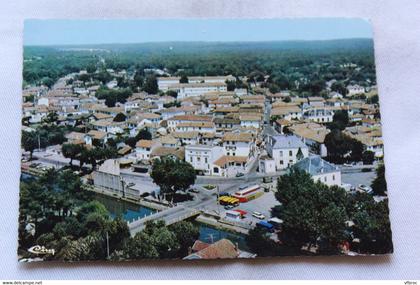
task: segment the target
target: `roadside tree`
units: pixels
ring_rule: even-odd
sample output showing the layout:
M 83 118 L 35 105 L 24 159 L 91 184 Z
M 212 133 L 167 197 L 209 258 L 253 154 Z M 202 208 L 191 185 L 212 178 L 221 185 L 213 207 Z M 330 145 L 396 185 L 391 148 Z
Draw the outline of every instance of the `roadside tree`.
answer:
M 153 180 L 160 188 L 162 194 L 168 199 L 174 194 L 178 191 L 183 191 L 187 190 L 189 186 L 194 184 L 196 177 L 195 171 L 193 167 L 188 163 L 184 161 L 178 159 L 174 159 L 167 157 L 163 157 L 165 158 L 154 160 L 153 162 L 151 176 Z
M 67 143 L 62 145 L 62 152 L 64 157 L 69 158 L 70 158 L 70 166 L 72 166 L 72 163 L 75 158 L 79 155 L 82 150 L 82 148 L 81 146 L 76 144 Z
M 374 194 L 383 196 L 387 190 L 387 183 L 385 177 L 385 168 L 384 164 L 380 164 L 376 170 L 376 177 L 372 183 L 371 186 L 374 193 Z

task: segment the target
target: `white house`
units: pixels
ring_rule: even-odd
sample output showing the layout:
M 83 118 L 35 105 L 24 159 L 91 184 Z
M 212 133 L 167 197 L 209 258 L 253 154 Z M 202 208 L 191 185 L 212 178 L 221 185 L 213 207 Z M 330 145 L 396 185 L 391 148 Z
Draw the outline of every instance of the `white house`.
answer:
M 304 112 L 303 115 L 304 118 L 309 120 L 310 121 L 320 123 L 328 123 L 333 121 L 333 112 L 332 112 L 329 110 L 322 108 L 324 109 L 311 109 Z
M 178 124 L 182 123 L 195 122 L 210 122 L 212 121 L 212 117 L 208 116 L 198 115 L 177 115 L 179 116 L 175 116 L 168 119 L 167 122 L 168 129 L 171 131 L 175 131 Z
M 179 132 L 189 132 L 196 131 L 200 133 L 214 133 L 216 130 L 215 126 L 213 122 L 204 122 L 194 121 L 192 122 L 185 122 L 177 124 L 176 131 Z
M 231 131 L 231 130 L 239 128 L 241 124 L 241 121 L 237 118 L 224 116 L 222 117 L 215 117 L 213 120 L 216 126 L 216 130 L 219 132 L 226 131 Z
M 259 172 L 268 174 L 271 173 L 275 173 L 276 171 L 276 165 L 275 160 L 267 156 L 261 156 L 259 162 Z
M 224 135 L 222 140 L 223 142 L 224 154 L 228 156 L 235 156 L 250 157 L 254 155 L 255 149 L 254 139 L 251 133 L 240 132 L 240 133 L 229 132 Z
M 374 153 L 376 158 L 382 158 L 384 154 L 383 147 L 383 143 L 381 138 L 373 138 L 369 141 L 364 143 L 364 147 L 366 151 L 370 151 Z
M 312 123 L 307 123 L 297 124 L 290 126 L 289 129 L 292 133 L 301 139 L 304 143 L 310 147 L 311 151 L 321 155 L 323 157 L 327 156 L 327 149 L 324 143 L 326 135 L 331 131 L 323 125 Z
M 273 108 L 271 111 L 271 117 L 279 117 L 290 121 L 293 120 L 300 120 L 302 117 L 302 112 L 301 108 L 295 105 L 287 104 L 286 105 L 280 106 L 273 106 Z
M 153 149 L 154 149 L 159 146 L 161 146 L 160 142 L 153 140 L 139 140 L 136 144 L 136 150 L 135 148 L 136 154 L 136 158 L 140 160 L 148 160 L 150 159 L 150 155 Z
M 134 100 L 128 101 L 124 103 L 124 111 L 127 112 L 131 111 L 132 110 L 139 109 L 143 104 L 144 106 L 144 101 L 139 99 L 140 100 Z
M 187 97 L 198 96 L 202 95 L 209 92 L 227 92 L 227 87 L 226 83 L 222 82 L 210 82 L 208 83 L 182 83 L 176 84 L 169 86 L 169 89 L 172 90 L 177 91 L 178 96 L 177 97 L 178 99 L 182 99 Z
M 205 175 L 212 175 L 212 165 L 214 161 L 223 156 L 223 148 L 219 146 L 197 145 L 187 145 L 185 148 L 185 160 L 193 166 L 195 170 L 201 172 Z
M 186 111 L 182 108 L 176 107 L 172 107 L 170 108 L 164 109 L 160 111 L 161 115 L 162 115 L 162 119 L 165 120 L 169 119 L 175 116 L 186 115 Z
M 37 100 L 37 105 L 43 105 L 48 107 L 49 105 L 49 101 L 48 97 L 39 97 L 38 102 Z
M 178 140 L 173 137 L 173 136 L 169 134 L 170 135 L 166 135 L 159 137 L 159 141 L 160 141 L 163 147 L 169 147 L 176 148 L 179 144 L 178 145 Z
M 98 142 L 99 144 L 104 145 L 107 141 L 107 134 L 108 133 L 95 130 L 91 130 L 86 134 L 84 136 L 84 140 L 86 145 L 92 145 L 94 141 Z
M 241 115 L 239 116 L 240 124 L 243 127 L 252 127 L 258 129 L 261 127 L 261 123 L 262 119 L 261 116 L 257 115 Z
M 198 144 L 199 140 L 199 133 L 195 131 L 191 132 L 172 132 L 171 134 L 174 138 L 178 140 L 181 145 L 193 145 Z
M 288 136 L 284 135 L 279 135 L 275 136 L 268 136 L 266 145 L 267 151 L 270 157 L 274 159 L 276 167 L 276 170 L 284 169 L 293 165 L 303 158 L 308 157 L 309 153 L 309 149 L 307 145 L 300 139 L 296 136 L 292 135 Z
M 171 85 L 178 84 L 180 80 L 180 77 L 159 77 L 157 81 L 158 81 L 158 86 L 159 90 L 163 91 L 167 91 L 169 86 Z
M 113 80 L 109 82 L 105 85 L 110 89 L 112 89 L 118 86 L 118 84 L 117 80 Z
M 324 160 L 318 155 L 314 155 L 301 160 L 294 165 L 294 167 L 305 172 L 310 174 L 315 181 L 319 181 L 329 186 L 338 185 L 336 186 L 341 186 L 341 172 L 339 168 Z
M 351 85 L 347 86 L 348 94 L 349 96 L 358 95 L 356 94 L 361 94 L 365 93 L 365 88 L 356 84 L 357 85 Z
M 70 110 L 75 109 L 75 110 L 79 109 L 80 103 L 80 99 L 77 97 L 70 96 L 66 96 L 64 97 L 49 97 L 48 100 L 49 105 L 55 106 L 58 107 L 65 112 L 67 112 L 67 110 Z
M 92 127 L 96 130 L 110 134 L 115 135 L 119 133 L 124 133 L 124 130 L 125 122 L 116 122 L 109 120 L 98 120 L 91 123 Z
M 336 107 L 343 107 L 345 105 L 346 101 L 341 98 L 332 98 L 327 100 L 326 99 L 326 104 L 327 106 Z
M 330 98 L 337 99 L 343 99 L 343 95 L 341 93 L 333 91 L 333 93 L 332 91 L 329 95 Z
M 81 95 L 87 95 L 89 94 L 89 90 L 85 88 L 81 87 L 75 87 L 73 90 L 74 93 Z
M 211 110 L 217 108 L 230 107 L 238 102 L 233 98 L 217 98 L 219 99 L 210 100 L 208 101 L 208 105 Z
M 216 176 L 229 177 L 233 177 L 239 173 L 246 173 L 249 171 L 252 164 L 246 156 L 232 156 L 224 155 L 216 160 L 213 165 L 212 175 Z
M 235 95 L 239 97 L 248 95 L 248 90 L 245 88 L 235 88 L 234 91 Z
M 323 107 L 325 103 L 325 99 L 322 97 L 308 97 L 308 104 L 313 107 Z
M 236 80 L 234 76 L 228 75 L 230 76 L 192 76 L 188 77 L 188 82 L 189 84 L 200 83 L 224 83 L 228 80 L 230 81 L 234 81 Z M 172 76 L 174 77 L 159 77 L 158 80 L 158 86 L 159 90 L 166 91 L 170 89 L 170 87 L 176 84 L 179 84 L 180 82 L 181 77 L 177 76 Z

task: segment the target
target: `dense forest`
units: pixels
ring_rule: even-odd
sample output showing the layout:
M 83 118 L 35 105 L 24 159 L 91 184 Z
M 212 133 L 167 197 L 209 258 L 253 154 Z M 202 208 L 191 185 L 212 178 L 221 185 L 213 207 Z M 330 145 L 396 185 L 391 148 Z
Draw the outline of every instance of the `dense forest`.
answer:
M 64 75 L 81 70 L 102 70 L 109 68 L 116 71 L 125 70 L 132 74 L 138 73 L 144 76 L 144 69 L 156 68 L 165 70 L 172 75 L 224 75 L 247 76 L 250 81 L 263 81 L 265 76 L 269 77 L 266 83 L 273 93 L 281 89 L 286 89 L 316 93 L 324 86 L 326 81 L 333 79 L 340 81 L 344 84 L 356 83 L 364 86 L 376 84 L 373 48 L 373 42 L 369 39 L 347 39 L 345 40 L 314 41 L 254 42 L 178 42 L 127 44 L 111 44 L 80 46 L 24 46 L 24 67 L 23 72 L 24 84 L 41 84 L 47 82 L 53 82 Z M 349 62 L 354 65 L 348 67 Z

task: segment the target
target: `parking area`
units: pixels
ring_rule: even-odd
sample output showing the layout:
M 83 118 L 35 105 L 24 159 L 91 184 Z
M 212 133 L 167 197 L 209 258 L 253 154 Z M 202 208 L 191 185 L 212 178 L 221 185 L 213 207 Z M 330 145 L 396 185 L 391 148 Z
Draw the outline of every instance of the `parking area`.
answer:
M 273 190 L 268 192 L 263 192 L 262 196 L 248 202 L 242 203 L 238 206 L 232 209 L 233 210 L 237 209 L 246 211 L 247 213 L 242 221 L 245 222 L 253 222 L 253 223 L 261 221 L 251 215 L 254 211 L 258 212 L 262 214 L 266 217 L 266 220 L 271 217 L 271 208 L 280 204 L 275 198 Z M 374 170 L 370 172 L 362 172 L 342 173 L 342 182 L 357 186 L 361 184 L 367 185 L 369 186 L 375 178 L 376 174 Z M 220 212 L 222 218 L 225 214 L 226 210 L 222 205 L 218 207 L 215 196 L 214 202 L 209 205 L 206 205 L 206 209 L 216 213 Z M 238 190 L 238 186 L 234 187 L 226 187 L 220 187 L 230 189 L 230 193 Z M 254 183 L 248 183 L 251 184 L 256 184 Z M 272 187 L 275 189 L 275 186 Z
M 362 172 L 346 173 L 342 173 L 342 183 L 346 183 L 351 184 L 351 185 L 356 187 L 360 184 L 362 184 L 370 186 L 372 182 L 375 178 L 376 174 L 374 170 L 373 170 L 369 172 Z
M 234 209 L 240 209 L 248 212 L 247 217 L 248 221 L 249 220 L 256 222 L 260 220 L 252 216 L 252 212 L 256 211 L 262 213 L 268 220 L 271 216 L 271 208 L 280 203 L 275 199 L 274 193 L 271 191 L 269 192 L 263 192 L 264 194 L 260 197 L 256 199 L 249 201 L 245 203 L 242 203 L 237 207 Z
M 230 210 L 242 210 L 247 212 L 244 219 L 241 219 L 242 222 L 251 223 L 255 223 L 261 220 L 252 216 L 252 212 L 258 212 L 264 215 L 266 219 L 270 219 L 271 215 L 270 211 L 272 207 L 279 204 L 275 197 L 273 191 L 268 192 L 263 192 L 262 191 L 263 195 L 253 200 L 238 204 L 240 205 Z M 220 211 L 221 216 L 224 217 L 227 210 L 222 205 L 218 206 L 216 197 L 214 197 L 214 203 L 205 206 L 205 210 L 210 212 L 217 213 Z

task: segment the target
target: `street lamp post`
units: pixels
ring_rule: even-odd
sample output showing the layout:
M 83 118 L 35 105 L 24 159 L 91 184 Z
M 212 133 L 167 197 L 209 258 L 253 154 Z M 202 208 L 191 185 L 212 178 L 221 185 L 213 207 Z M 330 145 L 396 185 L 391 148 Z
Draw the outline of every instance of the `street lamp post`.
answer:
M 38 150 L 41 151 L 41 146 L 40 139 L 40 135 L 38 132 Z
M 218 214 L 220 217 L 220 202 L 219 197 L 220 199 L 219 189 L 219 185 L 216 186 L 217 192 L 217 208 Z
M 122 179 L 121 178 L 122 190 L 123 198 L 125 198 L 125 181 Z
M 109 248 L 109 235 L 107 230 L 106 233 L 106 239 L 107 253 L 107 259 L 111 258 L 110 257 Z

